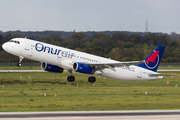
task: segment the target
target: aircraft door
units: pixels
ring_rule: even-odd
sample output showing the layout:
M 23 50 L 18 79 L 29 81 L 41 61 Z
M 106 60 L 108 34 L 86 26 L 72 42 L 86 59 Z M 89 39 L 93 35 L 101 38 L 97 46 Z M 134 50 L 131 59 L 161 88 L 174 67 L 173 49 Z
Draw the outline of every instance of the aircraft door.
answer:
M 25 49 L 27 52 L 26 53 L 27 57 L 32 57 L 33 53 L 33 49 L 31 47 L 30 49 L 31 42 L 29 40 L 25 39 Z
M 30 44 L 29 40 L 25 39 L 25 50 L 28 50 L 29 52 L 30 48 Z

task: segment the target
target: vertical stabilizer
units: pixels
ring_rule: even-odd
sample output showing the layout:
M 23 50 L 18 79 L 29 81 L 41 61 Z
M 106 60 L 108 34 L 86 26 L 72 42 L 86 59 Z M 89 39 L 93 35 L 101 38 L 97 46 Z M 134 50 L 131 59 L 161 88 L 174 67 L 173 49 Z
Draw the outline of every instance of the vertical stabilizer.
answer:
M 159 65 L 163 54 L 165 49 L 165 46 L 159 45 L 156 49 L 152 51 L 150 55 L 145 59 L 145 63 L 142 63 L 138 65 L 137 66 L 150 70 L 154 71 L 155 73 L 157 70 Z

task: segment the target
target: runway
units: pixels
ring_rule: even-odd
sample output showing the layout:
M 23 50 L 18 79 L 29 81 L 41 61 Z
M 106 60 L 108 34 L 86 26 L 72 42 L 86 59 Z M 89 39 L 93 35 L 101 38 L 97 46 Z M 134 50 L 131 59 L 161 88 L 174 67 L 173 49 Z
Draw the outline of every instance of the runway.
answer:
M 168 119 L 175 120 L 179 120 L 180 116 L 180 110 L 122 110 L 118 111 L 69 111 L 51 112 L 1 112 L 0 115 L 0 119 L 17 120 L 24 120 L 22 119 L 31 120 L 54 120 L 88 120 L 92 119 L 99 120 L 120 120 L 124 119 L 129 120 L 151 120 L 155 119 L 162 120 L 170 120 Z
M 41 70 L 0 70 L 0 72 L 45 72 L 47 71 Z M 158 69 L 157 72 L 166 71 L 180 71 L 180 69 Z
M 180 69 L 158 69 L 157 72 L 162 71 L 180 71 Z
M 0 70 L 0 72 L 45 72 L 47 71 L 41 70 Z

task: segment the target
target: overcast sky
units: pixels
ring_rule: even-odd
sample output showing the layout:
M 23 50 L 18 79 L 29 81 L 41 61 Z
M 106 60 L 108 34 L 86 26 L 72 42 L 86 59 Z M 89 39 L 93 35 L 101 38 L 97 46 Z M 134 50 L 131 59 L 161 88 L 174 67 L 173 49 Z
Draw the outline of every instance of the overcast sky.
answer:
M 79 32 L 80 31 L 104 31 L 108 30 L 113 31 L 123 31 L 144 32 L 146 27 L 146 18 L 148 21 L 148 32 L 161 32 L 166 33 L 175 32 L 180 34 L 180 0 L 0 0 L 0 31 L 12 31 L 16 30 L 27 31 L 41 31 L 45 30 L 66 31 L 71 31 L 75 30 Z

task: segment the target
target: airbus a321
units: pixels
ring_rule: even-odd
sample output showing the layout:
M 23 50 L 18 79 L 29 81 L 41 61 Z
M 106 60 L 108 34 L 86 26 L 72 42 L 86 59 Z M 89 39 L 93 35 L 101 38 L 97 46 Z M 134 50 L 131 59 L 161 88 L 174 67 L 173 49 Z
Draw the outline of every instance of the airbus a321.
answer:
M 68 81 L 71 82 L 75 81 L 75 77 L 72 74 L 73 71 L 82 73 L 86 74 L 90 74 L 90 77 L 88 79 L 89 82 L 96 82 L 96 78 L 92 75 L 97 75 L 101 76 L 118 80 L 132 81 L 151 80 L 158 79 L 162 79 L 163 77 L 168 75 L 164 74 L 160 74 L 156 72 L 160 63 L 165 47 L 160 45 L 154 50 L 151 52 L 149 56 L 142 61 L 136 61 L 122 62 L 102 57 L 73 50 L 41 42 L 25 38 L 14 38 L 7 42 L 2 45 L 2 46 L 5 51 L 9 53 L 20 57 L 19 58 L 18 66 L 21 66 L 21 62 L 23 58 L 25 58 L 41 62 L 41 68 L 46 71 L 50 72 L 61 73 L 65 70 L 67 70 L 71 74 L 67 78 Z

